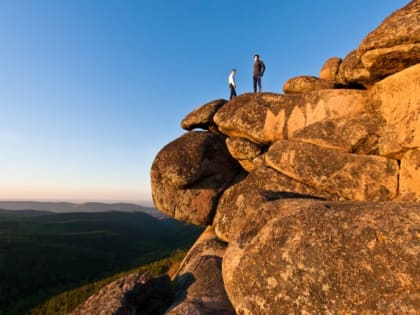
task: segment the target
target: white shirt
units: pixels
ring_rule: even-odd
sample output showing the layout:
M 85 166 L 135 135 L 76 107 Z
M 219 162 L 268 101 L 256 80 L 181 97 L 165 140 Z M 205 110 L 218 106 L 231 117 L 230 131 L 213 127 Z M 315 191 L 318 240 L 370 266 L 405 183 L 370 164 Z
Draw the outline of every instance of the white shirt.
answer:
M 229 84 L 232 84 L 234 88 L 236 88 L 235 77 L 234 78 L 235 74 L 236 73 L 231 72 L 229 76 Z

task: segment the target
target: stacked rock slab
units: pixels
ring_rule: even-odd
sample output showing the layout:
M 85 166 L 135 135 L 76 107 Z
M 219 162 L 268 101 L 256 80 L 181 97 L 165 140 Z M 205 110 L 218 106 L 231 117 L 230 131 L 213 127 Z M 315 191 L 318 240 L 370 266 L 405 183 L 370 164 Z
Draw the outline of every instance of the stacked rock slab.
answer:
M 420 0 L 415 0 L 391 15 L 342 60 L 337 57 L 330 58 L 321 69 L 320 78 L 301 76 L 291 79 L 285 86 L 286 94 L 266 93 L 242 94 L 230 101 L 216 100 L 199 107 L 185 118 L 182 125 L 189 132 L 163 148 L 154 161 L 151 172 L 153 197 L 157 207 L 164 212 L 183 221 L 208 226 L 206 245 L 194 246 L 189 255 L 188 261 L 178 273 L 184 298 L 178 298 L 170 310 L 171 314 L 185 313 L 208 314 L 212 303 L 227 314 L 348 313 L 415 313 L 420 311 L 420 242 Z M 186 273 L 195 277 L 198 293 L 186 292 L 184 280 Z M 214 304 L 206 289 L 206 281 L 218 287 Z M 190 131 L 201 127 L 204 131 Z M 219 289 L 220 280 L 225 290 Z

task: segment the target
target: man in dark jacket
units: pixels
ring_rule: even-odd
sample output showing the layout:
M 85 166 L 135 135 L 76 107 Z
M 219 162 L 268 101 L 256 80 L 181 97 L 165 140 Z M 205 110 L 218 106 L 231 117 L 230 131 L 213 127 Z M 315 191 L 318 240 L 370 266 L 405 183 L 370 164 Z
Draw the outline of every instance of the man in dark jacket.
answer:
M 265 64 L 259 59 L 259 55 L 257 54 L 254 55 L 254 60 L 255 62 L 253 68 L 253 83 L 254 93 L 258 92 L 257 91 L 257 85 L 258 83 L 259 92 L 261 92 L 262 87 L 261 83 L 261 79 L 264 73 L 265 69 Z

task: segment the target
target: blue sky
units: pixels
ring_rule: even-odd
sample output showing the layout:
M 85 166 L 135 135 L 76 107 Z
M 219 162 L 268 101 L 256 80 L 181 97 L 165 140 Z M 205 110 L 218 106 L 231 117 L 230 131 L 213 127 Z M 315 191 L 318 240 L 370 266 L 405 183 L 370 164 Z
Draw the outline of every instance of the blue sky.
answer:
M 359 45 L 360 41 L 387 16 L 409 1 L 357 0 L 348 1 L 326 0 L 274 0 L 264 1 L 232 0 L 156 0 L 150 1 L 136 0 L 0 0 L 0 200 L 128 201 L 146 204 L 151 200 L 149 175 L 152 162 L 161 147 L 185 133 L 179 126 L 184 116 L 200 105 L 217 98 L 229 98 L 227 79 L 231 68 L 237 68 L 237 93 L 251 92 L 253 55 L 259 53 L 267 68 L 263 81 L 263 91 L 282 92 L 281 87 L 288 78 L 304 74 L 317 76 L 324 62 L 331 56 L 344 57 Z

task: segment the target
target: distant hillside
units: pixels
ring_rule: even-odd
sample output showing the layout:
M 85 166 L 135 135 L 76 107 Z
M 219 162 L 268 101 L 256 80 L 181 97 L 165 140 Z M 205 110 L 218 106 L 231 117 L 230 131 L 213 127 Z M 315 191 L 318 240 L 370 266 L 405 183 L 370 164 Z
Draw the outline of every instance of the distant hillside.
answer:
M 0 208 L 7 210 L 33 210 L 53 212 L 57 213 L 76 212 L 107 212 L 111 211 L 128 212 L 143 212 L 158 218 L 166 218 L 166 216 L 154 208 L 152 207 L 147 207 L 135 204 L 127 203 L 104 203 L 92 202 L 77 204 L 79 203 L 59 202 L 45 202 L 23 201 L 0 201 Z
M 199 235 L 202 229 L 194 226 L 184 224 L 171 219 L 159 219 L 148 214 L 140 212 L 125 212 L 117 211 L 83 213 L 79 212 L 58 213 L 30 210 L 0 210 L 0 315 L 16 315 L 23 314 L 36 305 L 57 294 L 103 278 L 166 257 L 178 249 L 187 249 Z

